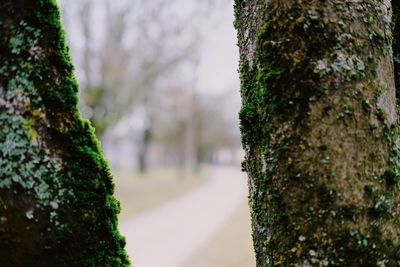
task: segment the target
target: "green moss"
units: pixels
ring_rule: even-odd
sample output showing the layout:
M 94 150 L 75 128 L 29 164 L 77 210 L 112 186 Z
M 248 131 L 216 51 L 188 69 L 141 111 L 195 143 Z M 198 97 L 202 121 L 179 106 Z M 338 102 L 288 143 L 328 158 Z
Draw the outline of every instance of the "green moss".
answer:
M 27 221 L 11 227 L 15 228 L 29 226 L 30 220 L 37 225 L 26 231 L 26 236 L 36 236 L 32 240 L 20 239 L 24 243 L 35 244 L 33 249 L 24 251 L 25 260 L 37 266 L 129 266 L 129 261 L 124 250 L 125 241 L 118 232 L 117 225 L 118 203 L 113 196 L 114 187 L 109 168 L 94 134 L 94 130 L 89 123 L 81 118 L 77 108 L 77 98 L 78 86 L 73 75 L 73 70 L 60 21 L 60 15 L 55 1 L 51 0 L 30 1 L 19 0 L 0 3 L 0 60 L 2 64 L 0 71 L 0 123 L 2 127 L 0 131 L 0 202 L 3 209 L 9 209 L 4 214 L 11 216 L 13 207 L 8 192 L 18 192 L 20 201 L 24 201 L 25 197 L 33 200 L 32 205 L 20 204 L 13 214 L 21 213 Z M 18 247 L 9 246 L 10 253 L 16 253 Z M 0 236 L 5 226 L 0 225 Z

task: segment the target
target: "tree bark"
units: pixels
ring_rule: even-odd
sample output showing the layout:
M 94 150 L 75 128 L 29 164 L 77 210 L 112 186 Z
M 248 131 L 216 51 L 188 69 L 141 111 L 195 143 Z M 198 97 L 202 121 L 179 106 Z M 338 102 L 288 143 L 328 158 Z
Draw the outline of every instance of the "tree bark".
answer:
M 395 75 L 396 93 L 397 99 L 400 94 L 400 0 L 392 0 L 393 12 L 394 29 L 393 32 L 394 37 L 393 42 L 393 47 L 394 67 Z
M 249 176 L 250 200 L 254 245 L 256 254 L 257 266 L 396 266 L 400 265 L 399 190 L 400 143 L 396 107 L 394 69 L 392 47 L 392 9 L 390 0 L 338 0 L 334 1 L 272 0 L 235 0 L 236 25 L 239 39 L 242 106 L 240 114 L 242 138 L 245 154 L 242 166 Z
M 77 109 L 77 98 L 78 86 L 73 75 L 73 69 L 64 40 L 64 33 L 61 27 L 59 10 L 54 0 L 5 0 L 0 2 L 0 192 L 0 266 L 8 267 L 33 266 L 129 266 L 129 261 L 124 250 L 125 241 L 120 235 L 117 228 L 117 215 L 119 211 L 119 205 L 112 195 L 114 188 L 110 171 L 95 137 L 93 129 L 87 121 L 82 119 Z

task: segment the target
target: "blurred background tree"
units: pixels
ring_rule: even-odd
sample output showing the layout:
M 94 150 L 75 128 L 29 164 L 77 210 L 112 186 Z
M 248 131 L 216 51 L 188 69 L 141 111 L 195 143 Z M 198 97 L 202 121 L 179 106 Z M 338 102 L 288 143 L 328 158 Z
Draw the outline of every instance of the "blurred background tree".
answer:
M 149 165 L 171 165 L 190 170 L 196 170 L 201 162 L 215 162 L 225 154 L 232 154 L 223 157 L 225 162 L 232 160 L 239 149 L 239 135 L 237 127 L 237 112 L 239 104 L 238 89 L 235 85 L 227 90 L 218 90 L 214 88 L 198 89 L 199 67 L 202 63 L 203 42 L 206 23 L 218 28 L 218 6 L 231 4 L 227 0 L 211 1 L 199 1 L 167 0 L 146 1 L 142 0 L 130 1 L 120 0 L 111 2 L 110 0 L 95 1 L 91 0 L 77 1 L 60 0 L 67 37 L 75 62 L 77 76 L 81 86 L 80 109 L 84 117 L 90 119 L 113 167 L 118 168 L 134 166 L 142 172 L 146 171 Z
M 174 260 L 186 261 L 182 266 L 202 267 L 227 266 L 255 266 L 251 243 L 250 223 L 246 194 L 246 177 L 240 173 L 241 148 L 238 125 L 238 114 L 240 105 L 239 80 L 237 71 L 238 55 L 236 32 L 233 27 L 233 8 L 231 0 L 112 0 L 58 0 L 62 7 L 64 26 L 80 86 L 80 109 L 84 117 L 89 118 L 95 126 L 107 159 L 113 170 L 117 198 L 121 203 L 120 225 L 122 234 L 127 238 L 127 251 L 136 266 L 179 266 Z M 164 217 L 155 216 L 154 225 L 146 220 L 142 227 L 131 225 L 132 221 L 141 220 L 145 214 L 158 212 L 165 204 L 179 200 L 181 196 L 198 192 L 203 187 L 220 188 L 201 196 L 202 203 L 187 202 Z M 185 207 L 194 207 L 193 203 L 202 205 L 195 209 L 191 208 L 201 219 L 190 225 L 192 235 L 183 231 L 188 222 L 181 217 L 194 218 L 193 214 L 187 213 Z M 162 234 L 150 242 L 142 242 L 131 229 L 142 233 L 147 238 L 161 229 Z M 182 243 L 187 253 L 173 251 L 177 243 Z M 197 238 L 209 240 L 202 244 L 207 251 L 200 247 L 195 248 Z M 173 228 L 165 229 L 165 221 L 176 220 Z M 210 217 L 208 212 L 216 209 L 222 203 L 220 211 Z M 203 163 L 223 163 L 231 166 L 219 166 Z M 167 236 L 175 231 L 176 226 L 181 235 Z M 209 230 L 210 235 L 201 232 L 200 228 Z M 233 200 L 224 205 L 224 198 Z M 163 255 L 167 252 L 170 265 Z M 154 263 L 158 258 L 162 263 Z

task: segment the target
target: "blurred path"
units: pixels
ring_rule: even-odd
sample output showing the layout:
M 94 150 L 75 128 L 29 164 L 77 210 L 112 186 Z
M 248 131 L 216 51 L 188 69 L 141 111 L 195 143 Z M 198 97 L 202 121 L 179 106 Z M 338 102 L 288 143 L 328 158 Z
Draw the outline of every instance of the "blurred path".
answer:
M 210 172 L 212 176 L 209 182 L 196 189 L 138 217 L 121 225 L 120 229 L 122 234 L 126 237 L 127 243 L 126 248 L 134 267 L 187 267 L 182 265 L 203 245 L 212 238 L 215 234 L 240 207 L 245 201 L 247 194 L 247 177 L 237 169 L 230 167 L 213 167 Z

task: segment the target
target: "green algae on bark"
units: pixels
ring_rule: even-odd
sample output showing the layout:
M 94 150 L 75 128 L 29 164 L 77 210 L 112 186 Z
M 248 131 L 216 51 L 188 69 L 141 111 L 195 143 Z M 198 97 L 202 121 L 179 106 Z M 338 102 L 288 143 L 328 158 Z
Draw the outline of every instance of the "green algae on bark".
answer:
M 398 266 L 400 262 L 399 182 L 397 153 L 400 147 L 396 132 L 398 127 L 392 46 L 392 10 L 390 1 L 365 0 L 359 1 L 235 0 L 236 25 L 239 39 L 242 106 L 240 113 L 242 140 L 246 155 L 242 166 L 249 176 L 250 204 L 252 215 L 253 240 L 256 254 L 257 266 Z
M 94 130 L 87 121 L 82 119 L 77 109 L 77 98 L 78 86 L 73 75 L 73 69 L 65 42 L 58 8 L 54 0 L 39 0 L 35 1 L 21 0 L 0 2 L 0 5 L 0 177 L 0 266 L 129 266 L 129 261 L 124 250 L 125 241 L 117 230 L 117 216 L 120 206 L 113 196 L 114 187 L 110 171 L 94 134 Z

